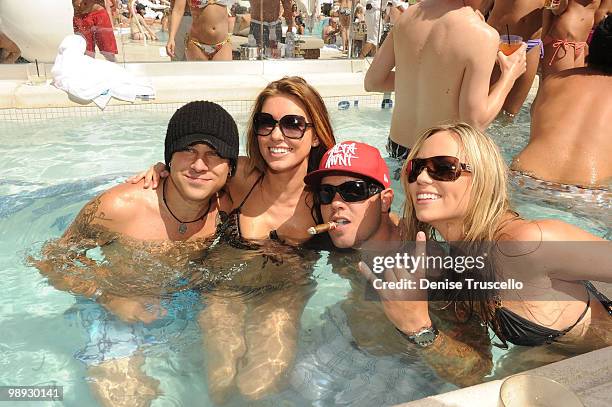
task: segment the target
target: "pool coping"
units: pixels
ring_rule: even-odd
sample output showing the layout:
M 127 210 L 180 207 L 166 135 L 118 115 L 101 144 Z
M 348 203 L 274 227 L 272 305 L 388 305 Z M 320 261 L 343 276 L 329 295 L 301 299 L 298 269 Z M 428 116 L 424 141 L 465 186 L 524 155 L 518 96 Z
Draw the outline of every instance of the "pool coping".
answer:
M 576 393 L 586 407 L 607 407 L 612 405 L 612 346 L 604 348 L 523 372 L 546 377 L 554 380 L 566 386 Z M 402 407 L 470 407 L 476 406 L 483 407 L 497 407 L 499 392 L 503 380 L 496 380 L 488 382 L 398 405 Z
M 185 101 L 202 99 L 216 101 L 253 101 L 257 95 L 270 81 L 286 76 L 298 73 L 319 91 L 322 97 L 327 98 L 346 96 L 377 96 L 380 101 L 382 93 L 366 92 L 363 86 L 365 74 L 371 62 L 366 60 L 338 60 L 310 61 L 302 60 L 268 61 L 195 62 L 157 63 L 129 63 L 123 64 L 126 70 L 137 76 L 150 78 L 156 91 L 156 97 L 152 100 L 137 100 L 134 105 L 146 105 L 166 103 L 185 103 Z M 73 100 L 64 92 L 49 84 L 34 86 L 27 84 L 26 64 L 0 66 L 0 109 L 20 109 L 86 107 L 98 108 L 92 103 L 82 104 Z M 108 106 L 133 104 L 112 99 Z M 47 73 L 51 71 L 52 64 L 46 64 Z

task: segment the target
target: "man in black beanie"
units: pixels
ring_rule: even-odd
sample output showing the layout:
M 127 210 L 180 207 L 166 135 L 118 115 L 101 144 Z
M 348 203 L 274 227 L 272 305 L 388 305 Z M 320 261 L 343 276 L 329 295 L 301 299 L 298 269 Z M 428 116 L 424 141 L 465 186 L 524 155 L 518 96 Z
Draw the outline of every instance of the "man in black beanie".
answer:
M 220 192 L 237 163 L 239 138 L 237 126 L 230 114 L 216 103 L 198 101 L 189 103 L 176 111 L 168 125 L 165 143 L 165 159 L 170 169 L 170 176 L 165 179 L 160 189 L 145 189 L 142 184 L 122 183 L 104 192 L 87 203 L 61 238 L 48 243 L 42 250 L 42 260 L 32 261 L 56 288 L 96 301 L 125 322 L 147 324 L 165 316 L 167 312 L 161 304 L 161 293 L 169 289 L 163 278 L 163 270 L 169 268 L 175 276 L 185 269 L 189 260 L 199 256 L 210 246 L 216 227 L 215 220 L 219 210 L 230 210 L 229 199 Z M 139 389 L 138 402 L 129 397 L 130 405 L 146 404 L 158 395 L 157 382 L 143 376 L 136 358 L 118 348 L 103 354 L 99 360 L 92 360 L 90 367 L 92 376 L 114 379 L 93 381 L 93 388 L 103 403 L 107 405 L 106 395 L 121 398 L 122 388 L 128 395 L 130 387 L 136 384 Z M 99 247 L 105 257 L 102 263 L 87 257 L 87 250 Z M 153 262 L 155 267 L 146 267 L 147 261 Z M 116 373 L 125 370 L 121 366 L 127 369 L 126 376 Z M 149 283 L 146 289 L 141 286 L 143 281 Z M 142 256 L 142 251 L 149 252 L 151 256 Z
M 207 247 L 216 229 L 215 220 L 219 210 L 228 210 L 230 206 L 229 200 L 220 191 L 236 166 L 238 155 L 238 129 L 231 115 L 216 103 L 199 101 L 189 103 L 177 110 L 168 123 L 165 145 L 165 160 L 170 169 L 170 176 L 164 179 L 162 187 L 154 190 L 143 188 L 142 184 L 122 183 L 104 192 L 90 201 L 81 211 L 62 237 L 53 243 L 55 252 L 62 247 L 71 252 L 77 248 L 86 249 L 97 246 L 102 247 L 114 241 L 130 240 L 160 242 L 156 255 L 164 249 L 177 249 L 178 242 L 190 242 L 179 246 L 182 260 L 189 259 L 189 248 L 196 254 Z M 147 323 L 152 322 L 157 316 L 150 306 L 150 302 L 140 302 L 139 297 L 122 298 L 110 293 L 93 279 L 83 281 L 73 273 L 65 273 L 66 264 L 57 264 L 57 259 L 46 259 L 36 264 L 57 288 L 97 300 L 124 321 L 131 322 L 141 321 Z

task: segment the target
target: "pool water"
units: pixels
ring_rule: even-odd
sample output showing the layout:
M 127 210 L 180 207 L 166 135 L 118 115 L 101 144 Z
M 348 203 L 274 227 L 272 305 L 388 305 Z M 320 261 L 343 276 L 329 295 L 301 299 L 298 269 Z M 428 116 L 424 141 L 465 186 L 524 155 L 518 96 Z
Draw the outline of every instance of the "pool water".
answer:
M 199 301 L 190 294 L 168 300 L 172 303 L 168 317 L 148 327 L 113 322 L 99 327 L 99 320 L 112 318 L 98 305 L 52 288 L 36 269 L 26 264 L 25 257 L 38 252 L 43 242 L 60 236 L 88 200 L 155 162 L 163 160 L 163 144 L 169 113 L 130 113 L 81 119 L 60 119 L 22 125 L 0 123 L 5 135 L 0 154 L 4 159 L 0 164 L 0 273 L 3 282 L 0 288 L 0 347 L 2 351 L 0 378 L 2 384 L 37 385 L 55 384 L 64 386 L 64 404 L 71 406 L 97 405 L 90 389 L 86 362 L 97 359 L 103 351 L 100 347 L 108 332 L 116 329 L 119 342 L 127 330 L 131 332 L 119 351 L 131 352 L 136 348 L 145 356 L 144 372 L 159 381 L 160 394 L 153 406 L 180 405 L 211 405 L 206 383 L 206 356 L 202 354 L 201 335 L 196 320 Z M 417 355 L 402 355 L 381 351 L 380 347 L 360 348 L 352 336 L 350 307 L 353 301 L 350 279 L 340 273 L 336 254 L 322 251 L 312 268 L 317 290 L 309 299 L 301 318 L 301 330 L 295 366 L 283 391 L 266 399 L 262 405 L 387 405 L 407 401 L 455 388 L 436 376 Z M 611 226 L 608 211 L 576 199 L 564 201 L 552 195 L 525 193 L 514 187 L 511 198 L 518 211 L 526 218 L 558 218 L 602 236 L 609 234 Z M 337 140 L 367 141 L 384 152 L 391 115 L 391 110 L 349 108 L 331 113 Z M 509 125 L 495 124 L 490 133 L 500 145 L 507 161 L 526 144 L 529 131 L 524 111 L 517 123 Z M 395 210 L 400 210 L 403 194 L 398 188 L 394 205 Z M 242 135 L 247 115 L 238 115 L 237 120 Z M 230 405 L 241 405 L 240 396 L 230 397 Z

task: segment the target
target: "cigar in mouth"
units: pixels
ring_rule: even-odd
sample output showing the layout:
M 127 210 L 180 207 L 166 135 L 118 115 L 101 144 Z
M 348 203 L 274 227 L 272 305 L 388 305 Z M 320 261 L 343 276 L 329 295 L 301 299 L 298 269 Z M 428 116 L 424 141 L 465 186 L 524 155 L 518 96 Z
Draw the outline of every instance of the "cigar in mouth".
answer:
M 331 221 L 329 222 L 317 225 L 313 227 L 308 228 L 307 231 L 309 234 L 314 235 L 322 233 L 335 229 L 338 225 L 334 222 Z

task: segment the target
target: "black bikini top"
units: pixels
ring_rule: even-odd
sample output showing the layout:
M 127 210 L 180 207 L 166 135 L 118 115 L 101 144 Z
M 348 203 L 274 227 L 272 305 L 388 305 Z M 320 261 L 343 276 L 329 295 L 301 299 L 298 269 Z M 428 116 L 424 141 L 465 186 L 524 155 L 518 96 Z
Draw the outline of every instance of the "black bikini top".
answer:
M 255 187 L 263 178 L 263 173 L 255 182 L 241 203 L 228 214 L 226 211 L 219 211 L 219 220 L 217 228 L 218 235 L 232 246 L 237 248 L 251 250 L 258 249 L 260 245 L 250 240 L 244 238 L 241 233 L 240 226 L 240 215 L 242 207 L 250 196 Z M 281 242 L 281 241 L 276 230 L 272 230 L 269 234 L 269 239 L 272 240 Z
M 590 286 L 594 288 L 590 282 L 585 282 L 584 284 L 587 291 L 588 299 L 584 310 L 574 324 L 564 330 L 560 330 L 551 329 L 535 323 L 520 316 L 508 309 L 502 307 L 497 309 L 496 313 L 499 323 L 500 334 L 504 339 L 513 344 L 524 346 L 539 346 L 552 343 L 573 329 L 585 316 L 590 306 L 591 292 Z M 607 306 L 602 298 L 593 293 L 605 307 L 609 307 L 609 299 Z

